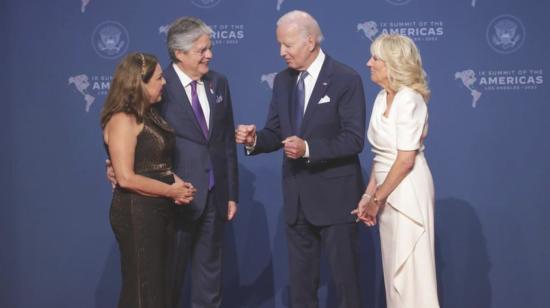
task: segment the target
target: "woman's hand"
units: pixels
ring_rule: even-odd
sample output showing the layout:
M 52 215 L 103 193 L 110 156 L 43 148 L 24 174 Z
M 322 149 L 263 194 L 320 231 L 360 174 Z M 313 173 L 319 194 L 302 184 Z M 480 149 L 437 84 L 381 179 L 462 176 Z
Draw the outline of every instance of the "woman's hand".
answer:
M 365 207 L 365 209 L 362 221 L 368 226 L 371 227 L 376 225 L 377 221 L 378 215 L 382 206 L 382 204 L 376 201 L 374 197 L 370 198 Z
M 381 208 L 384 203 L 373 197 L 369 193 L 365 192 L 360 200 L 356 209 L 350 213 L 357 216 L 356 222 L 361 221 L 370 227 L 374 226 L 377 222 L 377 218 Z M 376 191 L 374 189 L 372 195 L 374 195 Z

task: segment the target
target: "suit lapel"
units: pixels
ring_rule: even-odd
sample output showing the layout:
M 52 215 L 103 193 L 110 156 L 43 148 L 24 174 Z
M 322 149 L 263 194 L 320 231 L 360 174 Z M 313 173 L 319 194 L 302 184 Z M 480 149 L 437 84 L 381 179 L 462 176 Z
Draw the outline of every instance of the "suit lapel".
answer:
M 214 117 L 216 98 L 215 96 L 216 92 L 216 84 L 212 77 L 208 72 L 203 78 L 203 81 L 208 102 L 210 110 L 209 117 L 209 124 L 208 135 L 208 139 L 212 138 L 211 137 L 214 126 Z
M 319 100 L 326 94 L 327 89 L 330 84 L 330 77 L 332 70 L 332 64 L 331 60 L 327 54 L 324 62 L 318 77 L 311 95 L 309 99 L 307 107 L 302 121 L 301 132 L 303 133 L 305 128 L 310 120 L 317 109 Z
M 283 106 L 287 107 L 288 117 L 291 127 L 291 131 L 294 131 L 296 126 L 295 120 L 296 104 L 297 103 L 294 98 L 296 89 L 297 79 L 299 75 L 299 72 L 295 70 L 289 70 L 289 77 L 287 81 L 286 87 L 283 85 L 283 89 L 288 89 L 286 94 L 287 98 L 288 104 L 283 104 Z
M 188 115 L 192 120 L 193 124 L 196 129 L 196 133 L 200 135 L 205 141 L 205 138 L 201 128 L 197 120 L 194 112 L 188 97 L 187 96 L 185 89 L 172 65 L 170 65 L 166 72 L 166 77 L 168 90 L 170 91 L 170 95 L 174 98 L 174 103 L 179 105 Z

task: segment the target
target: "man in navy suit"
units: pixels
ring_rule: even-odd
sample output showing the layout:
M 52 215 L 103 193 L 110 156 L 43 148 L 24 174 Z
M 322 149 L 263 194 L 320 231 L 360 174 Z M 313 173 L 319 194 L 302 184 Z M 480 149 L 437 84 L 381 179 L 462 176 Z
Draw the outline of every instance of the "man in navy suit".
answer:
M 338 307 L 345 308 L 361 307 L 359 280 L 358 232 L 354 217 L 349 213 L 355 209 L 365 187 L 358 155 L 363 149 L 365 133 L 365 100 L 361 78 L 354 70 L 332 59 L 321 50 L 322 33 L 317 22 L 307 12 L 293 11 L 286 14 L 279 19 L 276 32 L 281 55 L 289 66 L 275 77 L 267 121 L 263 130 L 256 131 L 255 125 L 239 125 L 235 132 L 236 142 L 246 145 L 247 155 L 272 152 L 284 148 L 284 154 L 282 170 L 283 180 L 284 209 L 289 256 L 291 308 L 318 307 L 317 293 L 320 277 L 320 260 L 321 246 L 326 251 L 338 299 Z
M 166 82 L 160 107 L 162 115 L 175 131 L 176 141 L 176 153 L 174 153 L 175 173 L 197 189 L 192 204 L 178 206 L 178 227 L 174 279 L 175 286 L 174 303 L 180 308 L 182 300 L 180 295 L 186 270 L 190 262 L 191 294 L 191 307 L 209 308 L 220 307 L 222 299 L 222 254 L 224 227 L 224 221 L 232 219 L 237 211 L 238 193 L 238 173 L 235 141 L 233 136 L 234 124 L 230 93 L 227 80 L 224 76 L 209 69 L 209 62 L 212 56 L 210 36 L 213 32 L 202 20 L 192 17 L 186 17 L 176 20 L 170 27 L 167 38 L 167 44 L 172 63 L 163 71 Z

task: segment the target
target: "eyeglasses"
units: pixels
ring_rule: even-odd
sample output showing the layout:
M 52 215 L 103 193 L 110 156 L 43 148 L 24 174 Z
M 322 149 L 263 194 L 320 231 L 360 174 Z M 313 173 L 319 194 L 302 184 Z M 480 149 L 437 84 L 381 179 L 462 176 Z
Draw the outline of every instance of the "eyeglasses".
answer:
M 205 55 L 209 50 L 211 53 L 212 49 L 212 46 L 208 46 L 201 49 L 195 49 L 189 50 L 192 52 L 198 54 L 202 56 L 206 56 Z

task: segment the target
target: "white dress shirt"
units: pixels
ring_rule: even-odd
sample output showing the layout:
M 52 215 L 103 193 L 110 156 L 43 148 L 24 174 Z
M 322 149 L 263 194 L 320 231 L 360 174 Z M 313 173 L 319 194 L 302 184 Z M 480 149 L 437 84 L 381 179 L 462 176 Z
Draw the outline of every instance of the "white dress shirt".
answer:
M 326 56 L 320 48 L 319 53 L 315 59 L 309 67 L 305 70 L 309 73 L 304 79 L 304 90 L 305 94 L 304 105 L 304 114 L 307 108 L 309 101 L 315 85 L 319 76 L 319 75 Z M 306 140 L 304 140 L 305 144 L 305 154 L 302 156 L 305 158 L 309 158 L 309 148 L 308 144 Z M 256 144 L 256 138 L 252 146 L 245 146 L 248 153 L 252 152 Z M 300 76 L 300 74 L 296 81 L 297 84 Z
M 320 48 L 319 53 L 315 59 L 312 63 L 306 70 L 308 74 L 304 79 L 305 94 L 304 107 L 304 114 L 307 108 L 311 95 L 319 75 L 323 64 L 325 59 L 325 53 Z M 298 76 L 297 83 L 299 79 Z
M 325 59 L 325 53 L 320 48 L 319 53 L 315 59 L 312 63 L 306 70 L 308 74 L 304 79 L 304 90 L 305 94 L 304 107 L 304 115 L 307 108 L 311 95 L 320 73 L 323 64 Z M 309 146 L 306 140 L 304 140 L 305 144 L 305 154 L 302 156 L 305 158 L 309 158 Z M 299 77 L 296 81 L 298 82 Z
M 200 104 L 204 114 L 206 123 L 208 128 L 209 128 L 210 109 L 207 96 L 204 82 L 201 80 L 197 80 L 197 95 L 199 99 Z M 184 87 L 187 96 L 190 104 L 192 104 L 191 83 L 193 80 L 178 67 L 177 64 L 173 63 L 173 67 L 178 76 L 181 83 Z

